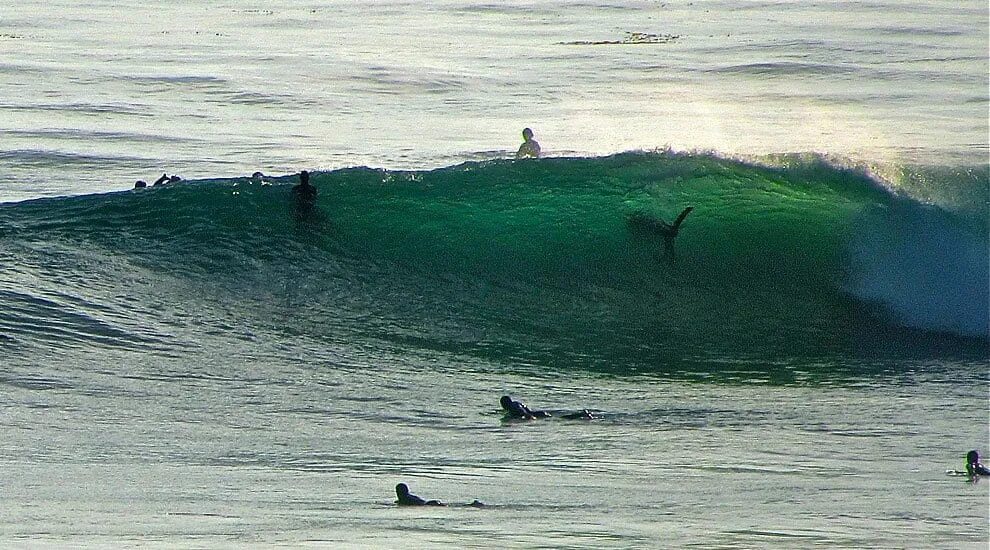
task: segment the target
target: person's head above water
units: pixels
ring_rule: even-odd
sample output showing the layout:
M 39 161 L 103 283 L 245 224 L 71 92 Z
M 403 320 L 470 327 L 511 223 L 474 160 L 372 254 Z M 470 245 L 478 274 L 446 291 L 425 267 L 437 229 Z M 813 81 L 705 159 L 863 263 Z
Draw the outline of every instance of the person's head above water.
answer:
M 506 395 L 503 395 L 500 399 L 500 404 L 503 408 L 504 409 L 508 409 L 513 402 L 513 401 L 510 396 Z
M 966 456 L 967 464 L 970 465 L 978 463 L 980 458 L 977 450 L 970 450 Z
M 399 498 L 407 497 L 409 494 L 409 490 L 408 486 L 404 483 L 398 483 L 395 488 L 396 493 Z
M 145 188 L 147 187 L 147 183 L 145 181 L 141 180 L 137 180 L 135 184 L 135 188 Z
M 524 128 L 522 132 L 522 137 L 523 135 L 524 140 L 528 141 L 532 139 L 534 134 L 533 135 L 533 131 L 529 128 Z
M 304 170 L 300 172 L 300 183 L 303 185 L 309 185 L 309 172 Z

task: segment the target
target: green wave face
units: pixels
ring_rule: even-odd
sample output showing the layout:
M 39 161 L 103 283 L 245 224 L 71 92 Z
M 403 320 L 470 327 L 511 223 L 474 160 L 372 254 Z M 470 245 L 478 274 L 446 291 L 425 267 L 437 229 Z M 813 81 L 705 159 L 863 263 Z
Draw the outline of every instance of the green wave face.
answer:
M 825 185 L 787 179 L 772 172 L 709 158 L 664 158 L 630 155 L 603 159 L 551 159 L 539 162 L 468 165 L 426 173 L 351 172 L 331 174 L 321 180 L 331 196 L 324 197 L 328 215 L 338 224 L 341 241 L 367 249 L 371 255 L 442 271 L 465 272 L 496 279 L 538 281 L 567 286 L 604 285 L 639 295 L 641 284 L 667 273 L 695 285 L 713 279 L 733 286 L 753 283 L 807 286 L 800 278 L 822 279 L 822 263 L 833 267 L 840 258 L 839 244 L 846 239 L 849 215 L 859 207 L 863 197 L 843 195 Z M 671 221 L 687 205 L 695 206 L 676 242 L 677 262 L 659 262 L 661 239 L 630 227 L 629 217 L 635 213 Z
M 117 258 L 117 267 L 66 265 L 65 270 L 95 269 L 94 277 L 122 277 L 120 263 L 198 283 L 204 291 L 246 303 L 241 313 L 257 320 L 271 313 L 271 304 L 293 303 L 279 322 L 316 334 L 339 332 L 411 346 L 517 362 L 571 363 L 659 370 L 691 362 L 773 361 L 822 356 L 860 356 L 873 353 L 985 353 L 987 329 L 987 242 L 985 210 L 951 212 L 894 194 L 859 172 L 836 169 L 814 159 L 784 168 L 768 168 L 707 155 L 625 154 L 602 158 L 569 158 L 471 163 L 430 171 L 396 172 L 358 168 L 313 175 L 320 194 L 314 212 L 296 211 L 289 190 L 293 178 L 276 178 L 271 185 L 252 184 L 244 179 L 202 181 L 143 191 L 22 203 L 0 207 L 0 228 L 5 238 L 37 242 L 57 241 Z M 671 222 L 687 206 L 693 206 L 674 241 L 674 256 L 665 255 L 662 236 L 629 221 L 634 216 Z

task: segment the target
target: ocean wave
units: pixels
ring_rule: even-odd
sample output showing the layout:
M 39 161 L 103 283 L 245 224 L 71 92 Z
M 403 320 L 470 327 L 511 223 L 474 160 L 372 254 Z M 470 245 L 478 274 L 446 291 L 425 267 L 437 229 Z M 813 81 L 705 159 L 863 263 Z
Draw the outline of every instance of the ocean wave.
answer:
M 313 213 L 295 212 L 289 190 L 295 176 L 271 177 L 265 185 L 244 178 L 203 180 L 159 188 L 0 205 L 0 242 L 54 242 L 69 250 L 84 249 L 104 260 L 69 261 L 33 276 L 47 285 L 73 284 L 85 296 L 88 280 L 134 279 L 133 269 L 176 282 L 174 301 L 188 311 L 209 307 L 218 322 L 232 312 L 252 323 L 251 334 L 270 332 L 272 311 L 279 311 L 281 330 L 327 340 L 346 333 L 413 346 L 502 354 L 532 362 L 548 356 L 586 361 L 600 354 L 639 362 L 703 357 L 718 353 L 772 355 L 860 352 L 880 324 L 887 346 L 920 346 L 914 331 L 976 339 L 974 344 L 949 344 L 950 349 L 986 348 L 988 240 L 985 211 L 947 209 L 920 201 L 863 170 L 839 167 L 818 157 L 792 157 L 775 165 L 732 160 L 709 154 L 631 153 L 607 157 L 469 162 L 435 170 L 411 171 L 353 168 L 313 174 L 321 195 Z M 669 223 L 687 206 L 692 206 L 668 255 L 658 230 L 633 231 L 628 221 L 633 214 Z M 117 339 L 112 325 L 51 313 L 76 332 Z M 144 295 L 153 285 L 134 287 L 136 304 L 154 300 L 159 306 L 148 316 L 185 319 L 168 311 L 168 298 Z M 942 171 L 962 193 L 981 184 L 971 170 Z M 18 302 L 32 290 L 18 286 L 0 300 Z M 135 307 L 129 323 L 156 325 Z M 52 277 L 58 272 L 76 274 L 68 284 Z M 8 249 L 16 264 L 21 251 Z M 941 351 L 946 340 L 930 340 Z

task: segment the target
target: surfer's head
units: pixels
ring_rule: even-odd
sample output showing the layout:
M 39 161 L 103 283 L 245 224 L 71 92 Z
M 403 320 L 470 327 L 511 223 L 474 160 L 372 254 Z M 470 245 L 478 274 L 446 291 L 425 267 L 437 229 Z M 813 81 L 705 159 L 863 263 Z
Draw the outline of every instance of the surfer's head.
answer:
M 977 450 L 971 450 L 966 454 L 967 464 L 970 465 L 975 464 L 979 462 L 979 455 Z
M 528 141 L 533 138 L 533 131 L 529 128 L 524 128 L 522 132 L 522 137 L 523 135 L 524 140 Z
M 181 181 L 181 177 L 177 176 L 178 175 L 174 175 L 169 178 L 169 183 L 176 183 Z
M 406 484 L 402 483 L 398 483 L 395 488 L 397 496 L 401 498 L 409 495 L 409 490 Z
M 300 183 L 303 185 L 309 185 L 309 172 L 304 170 L 300 172 Z
M 145 181 L 141 180 L 137 180 L 134 187 L 137 188 L 145 188 L 147 187 L 147 183 Z
M 501 405 L 503 409 L 509 409 L 510 405 L 511 405 L 512 401 L 511 397 L 507 395 L 503 395 L 500 399 L 500 405 Z

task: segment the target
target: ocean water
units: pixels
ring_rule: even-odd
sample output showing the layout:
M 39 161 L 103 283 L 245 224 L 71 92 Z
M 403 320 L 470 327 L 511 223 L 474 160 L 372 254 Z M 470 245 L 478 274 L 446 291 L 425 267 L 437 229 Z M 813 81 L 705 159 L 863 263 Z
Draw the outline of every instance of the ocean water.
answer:
M 0 7 L 0 531 L 3 548 L 434 548 L 987 548 L 989 483 L 952 475 L 971 448 L 990 455 L 988 396 L 990 377 L 990 171 L 988 159 L 988 8 L 984 2 L 630 2 L 249 2 L 26 2 Z M 671 255 L 635 217 L 670 219 L 691 205 Z M 503 393 L 555 414 L 540 422 L 504 422 L 497 408 Z M 295 207 L 290 191 L 301 169 L 310 170 L 321 195 L 311 212 Z M 397 508 L 393 488 L 400 481 L 446 508 Z M 526 126 L 533 127 L 546 158 L 513 160 Z M 134 180 L 152 181 L 164 172 L 183 176 L 182 183 L 132 191 Z M 596 419 L 570 422 L 561 416 L 587 407 Z

